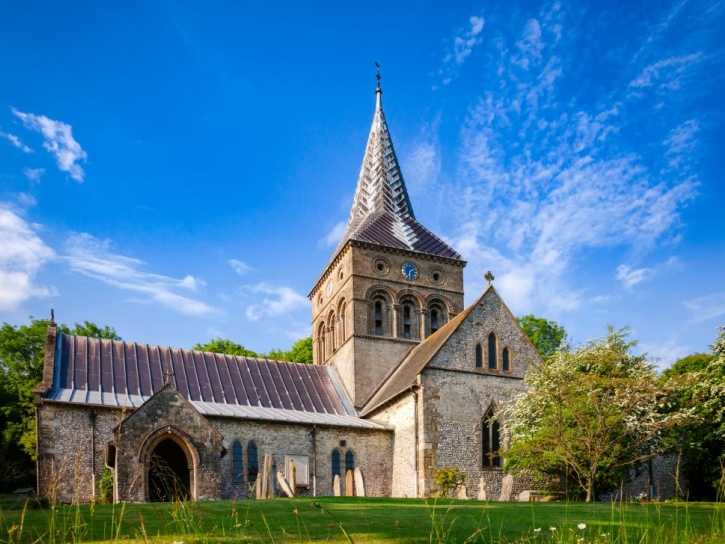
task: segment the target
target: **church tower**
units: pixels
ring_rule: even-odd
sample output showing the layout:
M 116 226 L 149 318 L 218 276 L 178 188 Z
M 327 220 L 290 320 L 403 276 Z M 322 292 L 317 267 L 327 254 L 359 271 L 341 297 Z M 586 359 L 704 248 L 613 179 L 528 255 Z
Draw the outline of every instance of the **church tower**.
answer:
M 312 333 L 315 364 L 335 365 L 356 408 L 361 407 L 408 352 L 463 310 L 463 268 L 466 263 L 459 254 L 416 220 L 394 149 L 383 111 L 379 73 L 375 111 L 346 231 L 309 295 L 312 305 Z

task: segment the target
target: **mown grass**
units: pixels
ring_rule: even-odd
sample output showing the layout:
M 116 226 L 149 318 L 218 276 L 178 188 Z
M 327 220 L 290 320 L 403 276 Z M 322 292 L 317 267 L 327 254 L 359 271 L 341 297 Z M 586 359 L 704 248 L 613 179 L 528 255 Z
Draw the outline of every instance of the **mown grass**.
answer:
M 64 506 L 39 510 L 0 510 L 0 542 L 27 543 L 162 542 L 166 543 L 245 542 L 449 542 L 521 543 L 532 542 L 627 544 L 678 544 L 682 543 L 717 544 L 725 542 L 725 506 L 713 503 L 508 503 L 465 501 L 374 498 L 323 498 L 319 499 L 278 499 L 266 501 L 213 501 L 166 504 Z

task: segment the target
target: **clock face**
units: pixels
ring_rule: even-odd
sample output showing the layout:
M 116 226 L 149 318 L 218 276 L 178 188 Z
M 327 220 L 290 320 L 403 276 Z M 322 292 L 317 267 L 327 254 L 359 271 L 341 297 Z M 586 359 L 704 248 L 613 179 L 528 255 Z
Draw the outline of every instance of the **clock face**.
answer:
M 401 268 L 401 271 L 405 278 L 409 280 L 413 280 L 417 279 L 418 275 L 418 269 L 414 264 L 410 263 L 404 263 Z
M 328 298 L 331 296 L 333 289 L 332 279 L 327 283 L 326 292 Z

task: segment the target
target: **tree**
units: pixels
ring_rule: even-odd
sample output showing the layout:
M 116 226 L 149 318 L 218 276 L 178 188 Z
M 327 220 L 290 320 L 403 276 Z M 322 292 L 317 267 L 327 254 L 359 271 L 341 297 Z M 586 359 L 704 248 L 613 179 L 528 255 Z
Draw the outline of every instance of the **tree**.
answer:
M 15 326 L 5 323 L 0 328 L 0 457 L 3 461 L 0 471 L 0 479 L 6 486 L 19 485 L 32 485 L 34 480 L 35 436 L 35 413 L 33 401 L 34 390 L 42 379 L 47 328 L 49 321 L 45 319 L 38 320 L 31 317 L 28 325 Z M 107 326 L 102 328 L 85 320 L 83 325 L 76 323 L 72 329 L 63 324 L 58 326 L 59 332 L 105 338 L 120 339 L 115 330 Z
M 684 423 L 689 416 L 688 410 L 673 410 L 670 397 L 672 392 L 658 380 L 654 366 L 644 356 L 635 356 L 630 352 L 637 342 L 627 341 L 627 329 L 616 330 L 610 326 L 606 338 L 591 340 L 574 351 L 559 351 L 549 358 L 546 364 L 532 366 L 524 382 L 528 387 L 505 411 L 507 439 L 511 446 L 505 457 L 512 470 L 533 470 L 557 477 L 563 482 L 572 481 L 585 495 L 588 503 L 623 480 L 627 469 L 663 451 L 666 446 L 662 432 Z
M 217 337 L 216 339 L 212 339 L 204 344 L 198 343 L 194 345 L 192 349 L 202 351 L 250 357 L 257 357 L 257 353 L 251 350 L 246 349 L 243 345 L 235 343 L 230 340 Z
M 551 356 L 560 349 L 566 346 L 567 340 L 567 334 L 564 328 L 553 321 L 548 320 L 544 318 L 538 318 L 531 314 L 516 318 L 526 335 L 544 358 Z
M 667 384 L 680 384 L 680 394 L 677 400 L 679 406 L 692 409 L 698 418 L 691 424 L 675 431 L 672 440 L 682 454 L 683 460 L 683 471 L 688 480 L 690 497 L 699 499 L 716 500 L 717 494 L 725 491 L 725 474 L 723 470 L 725 463 L 725 328 L 721 328 L 713 348 L 713 354 L 693 354 L 677 361 L 662 374 Z
M 301 339 L 294 343 L 290 349 L 286 351 L 275 349 L 271 350 L 266 356 L 267 358 L 275 360 L 300 363 L 311 364 L 313 363 L 313 356 L 312 337 L 310 336 L 305 338 Z

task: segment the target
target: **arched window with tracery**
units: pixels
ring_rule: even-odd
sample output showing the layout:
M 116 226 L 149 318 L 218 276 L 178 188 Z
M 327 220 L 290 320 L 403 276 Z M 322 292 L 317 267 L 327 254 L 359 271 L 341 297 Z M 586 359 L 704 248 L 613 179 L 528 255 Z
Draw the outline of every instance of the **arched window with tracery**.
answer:
M 493 406 L 487 412 L 482 421 L 482 465 L 485 467 L 498 467 L 502 466 L 501 447 L 501 427 L 499 419 L 496 416 Z
M 249 442 L 247 449 L 247 474 L 249 482 L 256 482 L 259 471 L 259 459 L 258 448 L 255 442 Z
M 438 331 L 446 322 L 446 314 L 444 308 L 445 308 L 442 302 L 438 300 L 434 300 L 428 303 L 428 320 L 427 333 L 431 335 Z
M 232 443 L 232 481 L 235 483 L 240 483 L 244 482 L 243 465 L 243 447 L 240 441 L 237 440 Z
M 411 318 L 412 308 L 410 304 L 403 304 L 403 318 L 402 322 L 403 326 L 403 338 L 410 339 L 411 337 L 411 325 L 412 327 Z
M 497 356 L 496 337 L 493 332 L 488 335 L 488 368 L 493 370 L 497 369 Z
M 368 312 L 368 329 L 370 334 L 381 336 L 392 336 L 392 327 L 390 321 L 390 311 L 391 305 L 390 298 L 386 292 L 382 290 L 377 290 L 369 295 Z
M 336 326 L 336 320 L 334 312 L 335 311 L 331 311 L 328 316 L 329 330 L 328 328 L 329 338 L 330 342 L 329 343 L 330 354 L 334 353 L 337 349 Z
M 505 373 L 506 372 L 510 371 L 510 355 L 509 350 L 507 347 L 503 349 L 502 356 L 502 369 Z
M 477 344 L 475 350 L 475 362 L 476 368 L 482 368 L 483 366 L 483 357 L 482 348 L 480 344 Z

